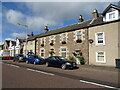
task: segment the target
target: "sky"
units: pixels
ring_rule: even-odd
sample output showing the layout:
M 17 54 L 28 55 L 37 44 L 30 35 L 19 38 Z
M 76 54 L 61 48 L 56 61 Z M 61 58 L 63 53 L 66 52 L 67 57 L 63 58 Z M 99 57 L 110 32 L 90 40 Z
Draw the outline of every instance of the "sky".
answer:
M 47 24 L 50 31 L 61 27 L 67 26 L 73 24 L 77 24 L 79 16 L 80 15 L 82 15 L 84 20 L 84 21 L 92 19 L 92 13 L 95 8 L 97 9 L 99 13 L 102 13 L 105 8 L 110 4 L 117 4 L 117 2 L 3 2 L 1 3 L 0 4 L 0 21 L 1 19 L 0 26 L 0 33 L 2 37 L 1 41 L 0 39 L 0 44 L 2 44 L 4 40 L 8 39 L 13 40 L 17 37 L 20 38 L 25 38 L 26 33 L 30 33 L 29 34 L 33 32 L 36 36 L 36 34 L 44 33 L 44 28 Z M 28 28 L 24 26 L 25 25 L 29 26 L 28 27 Z M 22 25 L 18 25 L 19 22 Z

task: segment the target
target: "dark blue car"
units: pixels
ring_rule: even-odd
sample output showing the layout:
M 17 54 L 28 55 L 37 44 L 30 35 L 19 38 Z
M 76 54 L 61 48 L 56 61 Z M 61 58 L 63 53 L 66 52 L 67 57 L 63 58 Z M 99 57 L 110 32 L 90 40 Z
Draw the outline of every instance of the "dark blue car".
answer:
M 28 58 L 26 58 L 26 63 L 41 64 L 45 63 L 45 60 L 42 58 L 37 57 L 39 56 L 33 55 L 28 55 Z
M 50 57 L 44 60 L 46 60 L 46 64 L 47 68 L 49 66 L 59 67 L 63 69 L 72 69 L 77 67 L 77 64 L 75 62 L 67 61 L 63 60 L 61 57 L 57 56 L 52 56 Z

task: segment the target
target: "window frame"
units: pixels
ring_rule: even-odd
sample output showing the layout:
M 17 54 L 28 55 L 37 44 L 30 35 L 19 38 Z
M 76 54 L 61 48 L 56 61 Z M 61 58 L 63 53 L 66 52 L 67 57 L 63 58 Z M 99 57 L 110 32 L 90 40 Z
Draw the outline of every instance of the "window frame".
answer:
M 96 45 L 105 45 L 105 33 L 103 32 L 99 32 L 95 33 L 95 35 Z M 98 43 L 98 34 L 99 34 L 102 33 L 103 35 L 102 39 L 103 37 L 103 43 Z
M 104 51 L 97 51 L 96 54 L 96 62 L 99 63 L 106 63 L 106 52 Z M 102 52 L 104 57 L 104 61 L 99 61 L 98 58 L 98 53 L 99 53 Z
M 61 35 L 62 41 L 68 41 L 67 40 L 67 34 L 63 34 Z M 64 37 L 62 36 L 65 35 Z M 65 37 L 65 40 L 64 39 Z
M 82 41 L 82 31 L 76 31 L 76 36 L 76 40 L 81 39 Z M 81 33 L 80 38 L 77 37 L 78 35 L 77 34 L 77 32 L 81 32 L 80 35 Z
M 109 15 L 109 20 L 111 20 L 115 19 L 115 12 L 110 12 Z M 111 14 L 111 19 L 110 17 Z
M 55 42 L 55 38 L 56 37 L 52 36 L 50 38 L 50 43 L 53 43 Z M 54 42 L 52 42 L 52 41 L 53 41 Z
M 45 54 L 45 50 L 43 49 L 40 49 L 40 53 L 40 57 L 43 58 L 45 57 Z M 42 53 L 43 53 L 44 55 L 44 56 L 41 56 L 41 53 Z M 43 50 L 43 52 L 42 52 L 41 51 Z
M 61 57 L 65 58 L 67 57 L 67 48 L 61 48 L 61 53 Z M 63 54 L 64 52 L 66 54 L 65 57 L 62 56 Z M 62 49 L 65 49 L 65 51 L 62 51 Z

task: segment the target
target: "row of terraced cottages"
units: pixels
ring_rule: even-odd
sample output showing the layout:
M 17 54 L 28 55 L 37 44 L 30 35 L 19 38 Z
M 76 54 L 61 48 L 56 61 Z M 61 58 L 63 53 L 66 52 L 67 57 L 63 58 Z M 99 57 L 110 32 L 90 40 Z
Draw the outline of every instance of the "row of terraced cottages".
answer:
M 24 42 L 23 52 L 25 55 L 26 50 L 34 52 L 35 54 L 40 56 L 41 57 L 46 58 L 52 55 L 59 56 L 63 56 L 61 57 L 67 58 L 70 56 L 83 56 L 86 62 L 86 64 L 92 65 L 109 66 L 115 66 L 115 59 L 120 59 L 120 21 L 120 7 L 112 4 L 111 4 L 103 11 L 102 15 L 99 15 L 98 11 L 95 9 L 92 14 L 93 14 L 93 18 L 92 20 L 84 21 L 81 15 L 80 16 L 77 24 L 75 24 L 67 26 L 53 30 L 49 31 L 48 27 L 46 26 L 44 30 L 45 32 L 38 35 L 34 35 L 28 38 L 27 41 L 27 48 L 26 46 L 26 42 Z M 80 63 L 78 62 L 77 62 L 78 64 Z

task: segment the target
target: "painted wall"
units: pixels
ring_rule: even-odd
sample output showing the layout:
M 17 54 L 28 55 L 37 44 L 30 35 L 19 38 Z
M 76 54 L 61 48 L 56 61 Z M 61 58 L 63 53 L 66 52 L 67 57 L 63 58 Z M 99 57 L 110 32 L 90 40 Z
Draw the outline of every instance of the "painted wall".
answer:
M 95 41 L 91 44 L 89 44 L 89 64 L 92 65 L 108 66 L 115 66 L 115 59 L 118 58 L 118 22 L 114 23 L 106 24 L 102 25 L 89 28 L 89 39 L 93 39 Z M 96 46 L 95 37 L 95 33 L 96 33 L 99 32 L 104 32 L 105 36 L 105 45 L 100 46 Z M 106 63 L 100 63 L 96 62 L 96 52 L 99 51 L 105 51 L 106 55 Z
M 118 57 L 120 60 L 120 21 L 118 24 Z

